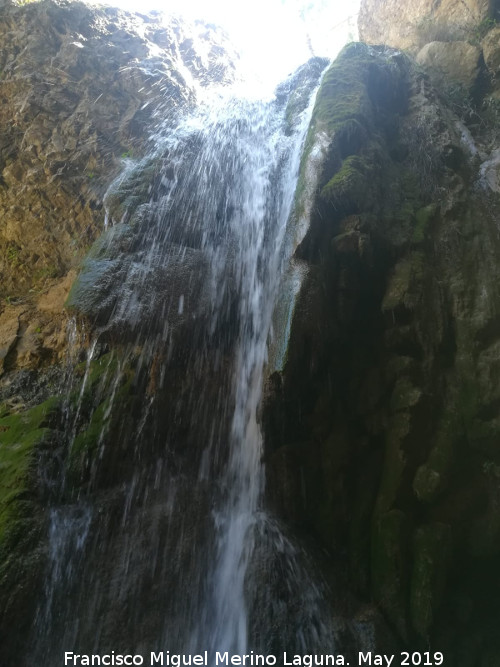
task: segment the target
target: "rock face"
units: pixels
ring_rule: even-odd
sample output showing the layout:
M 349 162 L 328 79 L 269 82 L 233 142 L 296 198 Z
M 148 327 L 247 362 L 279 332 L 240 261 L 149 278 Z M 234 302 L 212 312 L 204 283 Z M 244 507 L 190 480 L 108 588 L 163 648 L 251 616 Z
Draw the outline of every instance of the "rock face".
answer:
M 497 75 L 500 70 L 500 26 L 497 26 L 487 33 L 482 43 L 484 60 L 488 69 L 494 76 Z
M 498 226 L 500 203 L 497 190 L 484 180 L 482 163 L 494 144 L 496 118 L 482 116 L 488 128 L 474 140 L 462 121 L 447 106 L 423 72 L 405 55 L 385 48 L 353 44 L 346 48 L 327 72 L 318 95 L 302 170 L 305 179 L 312 163 L 316 184 L 309 194 L 299 194 L 297 209 L 310 208 L 310 226 L 294 256 L 306 276 L 296 299 L 284 369 L 270 377 L 264 420 L 266 431 L 269 501 L 295 529 L 314 535 L 333 554 L 342 554 L 349 563 L 351 586 L 366 600 L 374 600 L 394 633 L 405 646 L 443 649 L 450 664 L 494 664 L 500 654 L 498 636 L 500 580 L 496 563 L 500 554 L 500 525 L 498 518 L 500 415 L 496 368 L 500 364 Z
M 189 27 L 174 19 L 167 28 L 156 16 L 133 16 L 111 8 L 95 9 L 81 3 L 58 3 L 47 1 L 20 6 L 6 1 L 0 5 L 1 76 L 0 145 L 0 201 L 2 224 L 0 231 L 0 307 L 1 353 L 5 370 L 33 366 L 55 362 L 62 358 L 67 319 L 63 316 L 61 307 L 73 279 L 67 274 L 77 266 L 95 238 L 102 231 L 105 214 L 102 198 L 112 178 L 123 168 L 123 159 L 141 157 L 155 124 L 168 122 L 194 102 L 195 95 L 190 78 L 194 77 L 202 84 L 231 79 L 232 71 L 226 43 L 215 29 L 199 24 Z M 50 290 L 58 293 L 59 306 L 50 317 L 44 303 Z M 203 54 L 195 49 L 194 36 L 204 45 Z M 17 326 L 21 314 L 32 326 Z M 25 364 L 28 348 L 33 353 Z
M 497 65 L 498 31 L 496 24 L 500 17 L 500 3 L 496 0 L 477 0 L 470 1 L 448 0 L 436 3 L 425 0 L 417 2 L 395 2 L 383 0 L 362 0 L 358 21 L 360 39 L 371 44 L 383 44 L 404 50 L 416 56 L 418 62 L 426 68 L 437 87 L 459 92 L 463 96 L 469 95 L 475 98 L 482 96 L 487 88 L 494 90 L 494 98 L 498 97 L 498 83 L 495 77 Z
M 268 503 L 292 531 L 320 550 L 326 576 L 343 568 L 351 593 L 367 607 L 358 624 L 379 608 L 383 617 L 378 646 L 443 650 L 447 664 L 468 667 L 499 665 L 500 442 L 500 294 L 498 92 L 493 76 L 498 70 L 498 28 L 493 27 L 475 44 L 468 43 L 469 31 L 492 14 L 486 3 L 396 4 L 364 2 L 360 20 L 364 38 L 414 50 L 431 76 L 404 54 L 385 47 L 350 44 L 324 76 L 306 143 L 289 242 L 296 248 L 287 280 L 287 300 L 277 320 L 287 325 L 287 343 L 269 379 L 263 411 Z M 184 598 L 189 581 L 196 576 L 195 554 L 205 543 L 203 518 L 212 508 L 206 465 L 221 466 L 224 444 L 218 445 L 208 465 L 200 442 L 228 442 L 228 418 L 214 425 L 212 410 L 226 410 L 233 369 L 229 352 L 237 332 L 230 290 L 221 297 L 223 327 L 200 342 L 198 324 L 210 318 L 207 271 L 197 216 L 173 214 L 168 238 L 147 236 L 154 218 L 151 188 L 160 193 L 176 180 L 190 195 L 200 143 L 194 139 L 185 174 L 176 173 L 168 151 L 145 159 L 150 129 L 173 120 L 196 102 L 187 71 L 203 84 L 232 78 L 223 42 L 210 27 L 194 26 L 208 47 L 201 56 L 186 28 L 176 21 L 164 29 L 154 17 L 133 17 L 115 10 L 44 1 L 24 6 L 0 4 L 1 69 L 0 150 L 0 275 L 3 292 L 0 315 L 0 629 L 3 661 L 10 667 L 26 656 L 26 637 L 42 656 L 46 642 L 63 647 L 67 625 L 61 612 L 48 641 L 41 619 L 52 600 L 33 606 L 52 557 L 48 581 L 64 570 L 65 548 L 88 530 L 88 560 L 78 561 L 79 585 L 66 572 L 57 609 L 81 609 L 74 623 L 89 647 L 95 639 L 95 617 L 104 618 L 101 641 L 114 650 L 161 638 L 166 618 L 174 629 L 200 600 Z M 291 134 L 324 63 L 316 60 L 277 90 L 279 105 L 290 95 L 285 121 Z M 69 380 L 63 362 L 68 352 L 65 305 L 86 318 L 86 336 L 74 349 Z M 100 600 L 85 595 L 96 579 L 95 553 L 106 563 Z M 46 536 L 62 524 L 68 539 L 50 554 Z M 210 242 L 215 248 L 232 246 L 221 223 Z M 438 78 L 462 84 L 458 95 L 432 85 Z M 160 352 L 141 337 L 143 325 L 165 344 Z M 213 199 L 213 218 L 224 221 L 226 203 Z M 111 322 L 115 323 L 92 344 L 88 331 Z M 136 262 L 161 240 L 163 251 Z M 153 564 L 138 558 L 153 549 L 159 555 Z M 163 540 L 162 526 L 183 539 Z M 107 214 L 114 224 L 98 239 Z M 92 497 L 92 520 L 82 499 Z M 125 176 L 107 188 L 125 164 Z M 193 383 L 205 402 L 194 402 Z M 423 38 L 415 26 L 421 21 L 427 26 Z M 455 67 L 465 53 L 469 67 Z M 134 608 L 138 596 L 151 603 Z M 430 23 L 447 30 L 432 34 Z M 176 338 L 175 354 L 165 342 Z
M 360 39 L 371 44 L 385 44 L 416 53 L 424 44 L 434 41 L 449 41 L 462 40 L 474 37 L 482 24 L 495 16 L 498 6 L 488 0 L 467 0 L 462 2 L 455 0 L 445 0 L 441 3 L 430 0 L 418 0 L 413 2 L 393 0 L 362 0 L 358 21 Z

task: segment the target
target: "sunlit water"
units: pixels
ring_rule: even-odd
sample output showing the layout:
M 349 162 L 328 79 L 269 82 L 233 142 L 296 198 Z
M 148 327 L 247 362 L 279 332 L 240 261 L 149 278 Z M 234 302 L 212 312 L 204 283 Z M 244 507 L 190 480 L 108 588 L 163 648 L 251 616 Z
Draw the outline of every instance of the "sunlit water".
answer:
M 202 21 L 218 26 L 227 33 L 239 56 L 239 71 L 247 93 L 259 95 L 264 91 L 268 93 L 291 72 L 312 56 L 334 58 L 346 43 L 357 39 L 357 18 L 360 0 L 345 0 L 341 4 L 327 0 L 255 0 L 250 3 L 236 2 L 228 0 L 145 0 L 138 7 L 137 0 L 110 0 L 109 4 L 134 12 L 159 12 L 167 23 L 171 14 L 178 15 L 190 21 Z

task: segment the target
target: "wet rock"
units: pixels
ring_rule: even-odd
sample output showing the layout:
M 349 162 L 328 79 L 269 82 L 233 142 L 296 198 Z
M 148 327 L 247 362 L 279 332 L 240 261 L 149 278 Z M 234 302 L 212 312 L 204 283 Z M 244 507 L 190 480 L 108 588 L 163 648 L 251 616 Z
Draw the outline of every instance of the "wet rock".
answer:
M 287 126 L 287 132 L 291 132 L 298 127 L 301 114 L 305 109 L 309 102 L 311 94 L 317 84 L 320 75 L 328 63 L 326 59 L 317 57 L 309 60 L 306 64 L 299 67 L 295 73 L 277 87 L 276 92 L 276 97 L 279 104 L 283 100 L 288 99 L 285 115 Z
M 456 661 L 469 650 L 471 661 L 488 660 L 496 640 L 486 619 L 499 615 L 491 606 L 483 610 L 485 592 L 490 585 L 499 594 L 495 562 L 500 552 L 498 523 L 495 518 L 500 426 L 497 373 L 500 304 L 497 225 L 500 212 L 496 191 L 495 116 L 485 114 L 481 133 L 466 114 L 457 119 L 453 99 L 434 90 L 431 79 L 400 52 L 353 44 L 345 49 L 325 76 L 318 96 L 302 170 L 296 215 L 303 235 L 294 258 L 304 265 L 289 332 L 284 367 L 274 375 L 264 411 L 270 501 L 290 523 L 306 527 L 328 549 L 348 543 L 347 560 L 353 587 L 367 601 L 375 598 L 395 636 L 407 646 L 439 645 Z M 452 610 L 475 610 L 462 616 Z M 475 66 L 480 52 L 473 46 Z
M 81 272 L 73 287 L 66 304 L 67 309 L 80 313 L 97 326 L 105 326 L 109 330 L 119 330 L 122 336 L 128 328 L 136 336 L 142 328 L 150 334 L 157 330 L 166 340 L 180 327 L 193 327 L 200 318 L 208 318 L 211 314 L 213 298 L 210 293 L 210 276 L 208 260 L 203 251 L 171 245 L 155 255 L 151 254 L 141 262 L 140 253 L 136 255 L 121 254 L 110 248 L 106 254 L 93 254 L 86 259 Z M 109 235 L 101 239 L 101 243 L 109 243 Z
M 6 362 L 8 356 L 16 346 L 19 329 L 19 317 L 24 311 L 23 307 L 8 307 L 0 314 L 0 371 L 4 370 Z

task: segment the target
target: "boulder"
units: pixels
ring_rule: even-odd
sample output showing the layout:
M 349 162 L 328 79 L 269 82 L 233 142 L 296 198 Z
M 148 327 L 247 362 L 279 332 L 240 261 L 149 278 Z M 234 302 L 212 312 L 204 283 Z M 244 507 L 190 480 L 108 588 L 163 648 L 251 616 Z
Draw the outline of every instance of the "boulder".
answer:
M 488 0 L 447 0 L 437 3 L 432 0 L 416 0 L 412 2 L 397 0 L 362 0 L 358 21 L 360 39 L 371 44 L 383 44 L 417 53 L 424 44 L 434 41 L 464 40 L 474 34 L 480 24 L 490 16 L 490 4 Z
M 470 90 L 476 81 L 480 70 L 481 51 L 479 47 L 464 41 L 445 42 L 441 41 L 434 41 L 427 44 L 418 52 L 416 59 L 419 64 L 428 68 L 431 77 L 437 85 L 445 85 L 461 84 L 466 90 Z

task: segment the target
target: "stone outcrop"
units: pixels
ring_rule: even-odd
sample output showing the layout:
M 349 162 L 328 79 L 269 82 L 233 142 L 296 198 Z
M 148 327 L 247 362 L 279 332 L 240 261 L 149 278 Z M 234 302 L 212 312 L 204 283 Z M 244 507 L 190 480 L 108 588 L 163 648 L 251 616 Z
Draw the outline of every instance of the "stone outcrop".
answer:
M 269 501 L 296 530 L 316 537 L 332 555 L 332 563 L 341 553 L 349 564 L 351 585 L 365 601 L 374 601 L 404 646 L 443 649 L 450 664 L 497 664 L 500 648 L 495 628 L 498 624 L 500 525 L 497 517 L 500 422 L 496 369 L 500 362 L 498 316 L 500 310 L 498 225 L 500 206 L 497 190 L 481 176 L 495 133 L 496 120 L 484 115 L 483 132 L 475 138 L 409 57 L 386 48 L 353 44 L 346 48 L 327 72 L 318 95 L 302 170 L 304 185 L 297 199 L 298 218 L 306 207 L 310 212 L 310 226 L 293 258 L 302 265 L 304 279 L 296 301 L 284 368 L 270 377 L 265 412 Z M 307 190 L 309 164 L 314 164 L 314 188 Z
M 497 22 L 500 18 L 500 5 L 498 0 L 477 0 L 469 1 L 449 0 L 437 3 L 424 0 L 417 2 L 395 2 L 384 0 L 362 0 L 358 21 L 360 38 L 368 44 L 383 44 L 406 51 L 416 57 L 418 63 L 425 67 L 437 87 L 452 92 L 461 97 L 470 96 L 476 100 L 490 90 L 494 100 L 498 97 L 498 82 L 496 76 L 498 44 L 498 31 Z
M 495 17 L 498 7 L 495 1 L 485 0 L 445 0 L 441 2 L 430 0 L 418 0 L 411 2 L 407 0 L 362 0 L 358 21 L 360 39 L 369 44 L 384 44 L 416 53 L 421 47 L 430 42 L 437 41 L 445 42 L 477 38 L 481 28 L 491 19 Z
M 490 30 L 482 41 L 483 55 L 486 66 L 493 76 L 498 76 L 500 69 L 500 26 L 497 26 Z
M 432 71 L 436 83 L 446 84 L 451 81 L 463 86 L 469 91 L 479 78 L 481 51 L 479 47 L 464 41 L 446 42 L 433 41 L 426 44 L 418 53 L 416 57 L 417 62 Z

